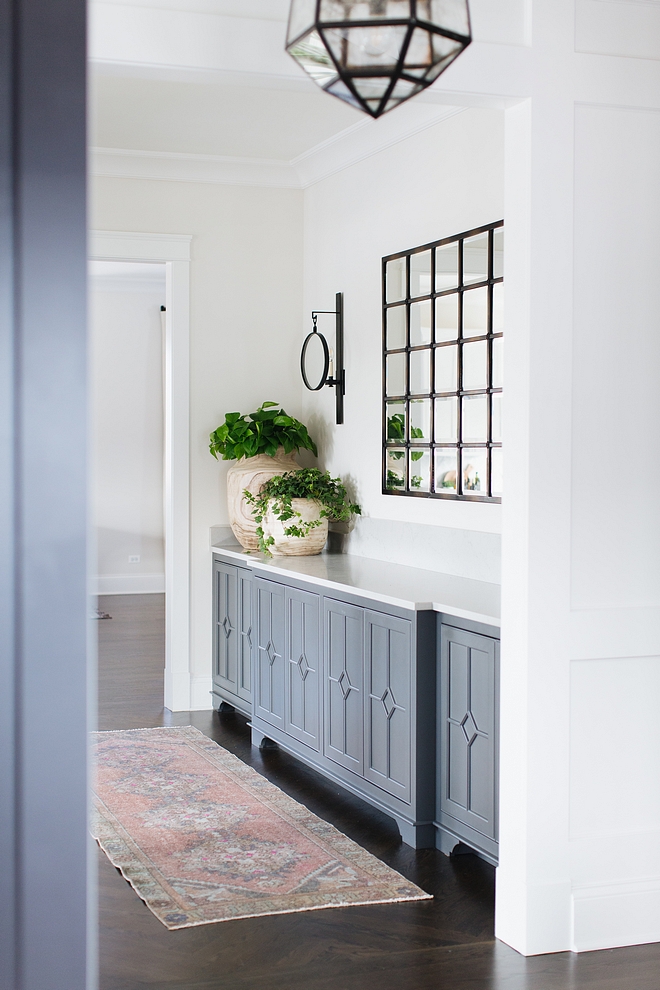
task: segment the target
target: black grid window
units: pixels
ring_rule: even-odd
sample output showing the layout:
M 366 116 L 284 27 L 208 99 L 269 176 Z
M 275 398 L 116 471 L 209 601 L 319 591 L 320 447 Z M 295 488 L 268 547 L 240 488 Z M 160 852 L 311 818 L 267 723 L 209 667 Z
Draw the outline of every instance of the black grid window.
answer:
M 501 429 L 503 316 L 503 220 L 383 259 L 383 492 L 387 494 L 500 502 L 502 490 L 502 442 Z

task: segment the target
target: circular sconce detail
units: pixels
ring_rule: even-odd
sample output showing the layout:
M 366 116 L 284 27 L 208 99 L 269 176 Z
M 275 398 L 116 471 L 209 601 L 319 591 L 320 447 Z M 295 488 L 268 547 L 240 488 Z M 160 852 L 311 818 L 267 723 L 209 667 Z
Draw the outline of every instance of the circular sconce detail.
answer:
M 316 325 L 316 320 L 313 331 L 308 334 L 303 344 L 301 355 L 301 372 L 304 384 L 311 391 L 320 391 L 327 382 L 330 363 L 330 354 L 328 344 L 324 335 L 318 332 Z M 318 357 L 322 359 L 322 370 L 317 384 L 312 384 L 309 379 L 307 364 L 309 363 L 308 352 L 310 345 L 312 345 L 311 360 L 314 364 L 318 364 Z M 321 349 L 320 354 L 318 354 L 319 348 L 319 344 Z M 314 351 L 317 351 L 317 356 L 314 356 Z
M 336 423 L 342 425 L 344 418 L 345 373 L 344 367 L 343 308 L 343 294 L 340 292 L 335 295 L 336 307 L 334 311 L 312 311 L 313 329 L 304 340 L 300 360 L 301 375 L 305 386 L 311 391 L 320 391 L 324 385 L 335 389 Z M 335 344 L 333 357 L 324 335 L 318 331 L 317 320 L 319 315 L 335 316 Z
M 292 0 L 287 31 L 286 50 L 323 90 L 376 118 L 412 97 L 431 84 L 472 42 L 468 0 Z

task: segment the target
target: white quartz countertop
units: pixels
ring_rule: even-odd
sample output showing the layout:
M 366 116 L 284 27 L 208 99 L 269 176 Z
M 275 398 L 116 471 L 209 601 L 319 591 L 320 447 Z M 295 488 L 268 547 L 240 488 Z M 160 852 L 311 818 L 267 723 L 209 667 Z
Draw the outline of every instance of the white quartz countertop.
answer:
M 328 591 L 338 590 L 368 597 L 382 603 L 414 610 L 433 610 L 457 617 L 496 626 L 500 625 L 500 585 L 367 558 L 351 554 L 324 552 L 318 556 L 265 557 L 257 553 L 247 554 L 237 542 L 221 541 L 210 548 L 264 576 L 276 578 L 280 575 L 300 578 Z

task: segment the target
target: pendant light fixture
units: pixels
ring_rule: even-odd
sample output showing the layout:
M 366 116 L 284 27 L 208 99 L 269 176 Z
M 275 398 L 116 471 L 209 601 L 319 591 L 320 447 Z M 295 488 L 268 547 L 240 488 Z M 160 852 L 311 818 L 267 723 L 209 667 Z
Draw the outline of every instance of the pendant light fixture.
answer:
M 471 42 L 468 0 L 292 0 L 287 31 L 286 49 L 316 83 L 327 92 L 375 117 L 392 109 L 430 85 Z

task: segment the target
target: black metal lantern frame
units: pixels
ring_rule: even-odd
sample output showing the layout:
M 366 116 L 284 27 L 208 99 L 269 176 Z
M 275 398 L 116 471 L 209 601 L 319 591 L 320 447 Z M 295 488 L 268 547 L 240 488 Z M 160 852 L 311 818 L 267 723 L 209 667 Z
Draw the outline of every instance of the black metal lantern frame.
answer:
M 376 118 L 399 105 L 433 83 L 471 42 L 471 33 L 468 0 L 292 0 L 287 33 L 286 50 L 323 90 Z
M 343 293 L 339 292 L 336 296 L 336 309 L 332 311 L 312 311 L 313 330 L 306 337 L 302 348 L 300 362 L 301 373 L 305 386 L 311 391 L 320 391 L 324 386 L 335 387 L 336 423 L 340 426 L 344 421 L 344 406 L 345 384 L 343 316 Z M 310 344 L 317 340 L 322 347 L 323 357 L 323 369 L 317 383 L 310 382 L 306 364 L 307 354 Z M 334 367 L 332 375 L 329 374 L 331 362 L 330 351 L 326 338 L 318 329 L 318 315 L 335 315 L 335 344 Z

